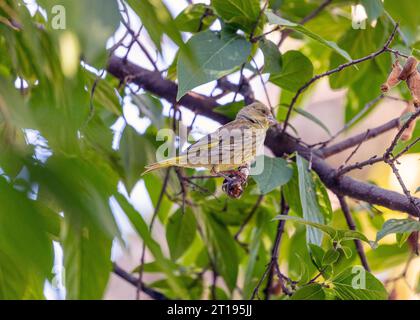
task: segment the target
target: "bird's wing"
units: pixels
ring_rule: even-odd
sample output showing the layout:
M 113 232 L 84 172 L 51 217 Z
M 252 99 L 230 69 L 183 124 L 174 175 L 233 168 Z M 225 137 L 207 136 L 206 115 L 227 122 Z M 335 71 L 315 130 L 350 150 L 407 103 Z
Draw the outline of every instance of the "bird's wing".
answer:
M 218 129 L 214 132 L 207 135 L 203 137 L 193 144 L 188 147 L 183 153 L 193 153 L 200 149 L 207 147 L 209 150 L 219 145 L 222 138 L 224 132 L 230 132 L 235 129 L 239 129 L 240 130 L 248 127 L 248 121 L 243 119 L 240 119 L 229 122 Z

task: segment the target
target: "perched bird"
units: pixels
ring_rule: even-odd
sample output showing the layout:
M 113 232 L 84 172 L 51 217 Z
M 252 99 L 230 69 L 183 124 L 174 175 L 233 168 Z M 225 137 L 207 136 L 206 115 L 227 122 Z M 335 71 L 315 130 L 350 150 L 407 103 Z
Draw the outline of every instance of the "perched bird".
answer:
M 144 174 L 157 169 L 173 166 L 191 168 L 203 167 L 209 169 L 214 174 L 223 176 L 223 172 L 228 172 L 245 166 L 249 166 L 263 147 L 266 133 L 270 126 L 277 124 L 269 108 L 260 102 L 255 102 L 241 109 L 234 120 L 226 124 L 214 132 L 202 138 L 190 146 L 178 156 L 160 161 L 156 163 L 146 166 Z

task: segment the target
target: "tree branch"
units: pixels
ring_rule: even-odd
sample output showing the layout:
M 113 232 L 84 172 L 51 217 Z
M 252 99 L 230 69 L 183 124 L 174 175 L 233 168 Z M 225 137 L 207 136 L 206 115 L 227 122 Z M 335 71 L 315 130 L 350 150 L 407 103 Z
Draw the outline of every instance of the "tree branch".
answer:
M 283 133 L 287 128 L 288 124 L 293 108 L 301 94 L 309 88 L 312 84 L 321 79 L 325 77 L 341 71 L 349 67 L 363 62 L 369 60 L 373 59 L 385 52 L 387 52 L 388 47 L 391 43 L 395 36 L 396 32 L 398 28 L 398 24 L 397 23 L 391 34 L 386 42 L 382 48 L 375 52 L 371 54 L 361 58 L 350 61 L 326 72 L 319 74 L 315 76 L 305 83 L 302 87 L 298 89 L 290 104 L 284 123 L 283 128 Z
M 113 267 L 113 272 L 121 278 L 123 279 L 137 288 L 139 280 L 135 277 L 129 273 L 124 270 L 116 264 L 114 262 Z M 166 296 L 159 292 L 154 290 L 154 289 L 149 288 L 143 284 L 142 283 L 141 290 L 150 297 L 156 300 L 169 300 Z
M 402 194 L 388 190 L 344 176 L 337 178 L 336 171 L 325 162 L 323 158 L 356 145 L 363 139 L 368 139 L 397 127 L 400 119 L 395 119 L 382 126 L 371 130 L 368 135 L 362 133 L 359 138 L 355 137 L 348 141 L 344 141 L 337 145 L 326 148 L 320 152 L 316 152 L 304 146 L 296 139 L 286 133 L 282 134 L 281 126 L 273 128 L 267 133 L 266 144 L 277 157 L 297 152 L 306 159 L 310 159 L 312 153 L 312 167 L 319 176 L 325 185 L 335 193 L 341 195 L 346 195 L 353 198 L 407 213 L 417 216 L 409 200 Z M 173 103 L 176 99 L 177 85 L 171 81 L 164 79 L 160 73 L 147 70 L 129 62 L 124 62 L 122 58 L 112 56 L 109 62 L 108 71 L 123 82 L 131 81 L 148 91 Z M 212 110 L 219 105 L 213 98 L 194 93 L 188 93 L 179 103 L 185 107 L 201 115 L 223 124 L 228 123 L 230 119 Z M 420 199 L 414 198 L 416 203 L 420 204 Z

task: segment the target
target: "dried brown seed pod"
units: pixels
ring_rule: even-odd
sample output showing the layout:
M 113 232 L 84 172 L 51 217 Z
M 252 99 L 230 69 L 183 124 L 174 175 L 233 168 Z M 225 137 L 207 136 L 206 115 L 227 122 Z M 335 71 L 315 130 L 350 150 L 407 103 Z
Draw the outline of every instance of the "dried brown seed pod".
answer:
M 225 179 L 223 182 L 222 189 L 228 196 L 232 198 L 237 199 L 241 197 L 243 193 L 245 185 L 246 185 L 249 174 L 249 170 L 247 167 L 243 167 L 236 170 L 238 171 L 233 171 L 229 174 L 229 178 Z
M 417 66 L 418 62 L 416 58 L 412 56 L 410 56 L 407 60 L 398 78 L 400 80 L 407 80 L 408 78 L 412 73 L 417 71 Z
M 403 134 L 402 134 L 400 139 L 403 141 L 407 141 L 411 139 L 412 137 L 413 132 L 415 128 L 416 123 L 416 119 L 409 124 L 408 128 L 404 130 Z M 413 102 L 408 102 L 407 106 L 404 110 L 401 115 L 402 116 L 406 114 L 415 112 L 416 110 L 415 106 L 414 106 Z M 401 122 L 399 125 L 399 129 L 400 131 L 403 126 L 403 125 Z
M 395 86 L 400 82 L 399 77 L 402 71 L 402 68 L 398 60 L 397 60 L 393 63 L 392 68 L 393 66 L 391 73 L 390 73 L 386 82 L 387 83 L 382 84 L 381 87 L 381 91 L 385 93 L 386 92 L 388 92 L 391 88 Z
M 242 179 L 238 176 L 233 176 L 235 177 L 230 177 L 230 179 L 225 179 L 222 186 L 222 190 L 230 197 L 236 199 L 240 198 L 242 195 L 244 190 L 243 189 L 243 183 Z
M 420 74 L 416 69 L 407 79 L 407 85 L 410 91 L 416 107 L 420 107 Z

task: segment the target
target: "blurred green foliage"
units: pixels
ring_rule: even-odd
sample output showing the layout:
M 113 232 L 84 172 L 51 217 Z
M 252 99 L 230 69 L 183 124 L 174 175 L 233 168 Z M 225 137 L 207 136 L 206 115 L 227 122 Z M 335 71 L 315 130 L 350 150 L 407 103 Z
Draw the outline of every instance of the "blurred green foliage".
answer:
M 147 285 L 172 298 L 203 298 L 210 290 L 202 274 L 212 269 L 221 279 L 212 291 L 217 299 L 237 297 L 249 299 L 270 260 L 278 222 L 273 220 L 279 214 L 281 192 L 290 206 L 290 215 L 304 218 L 310 225 L 287 223 L 279 251 L 281 266 L 293 281 L 294 293 L 291 299 L 387 299 L 385 288 L 372 274 L 367 273 L 365 290 L 351 290 L 352 266 L 359 264 L 352 239 L 368 240 L 363 234 L 367 229 L 381 230 L 383 220 L 369 227 L 361 223 L 361 233 L 347 233 L 341 212 L 333 212 L 325 187 L 303 158 L 296 154 L 297 165 L 288 160 L 266 158 L 268 171 L 250 181 L 241 200 L 233 200 L 219 193 L 220 181 L 197 179 L 197 187 L 190 191 L 185 212 L 177 195 L 182 187 L 174 172 L 170 173 L 167 191 L 159 205 L 158 218 L 165 228 L 169 255 L 161 249 L 162 239 L 153 238 L 143 216 L 120 191 L 119 182 L 130 193 L 142 178 L 153 205 L 157 208 L 164 182 L 161 172 L 141 177 L 144 165 L 154 160 L 157 144 L 155 136 L 157 130 L 171 124 L 164 116 L 162 100 L 148 93 L 137 94 L 120 88 L 119 81 L 100 71 L 106 68 L 107 57 L 106 42 L 120 24 L 119 3 L 109 0 L 69 1 L 37 0 L 44 13 L 31 14 L 22 1 L 2 0 L 0 11 L 0 299 L 43 299 L 45 281 L 53 282 L 53 240 L 62 245 L 64 256 L 66 299 L 99 299 L 103 297 L 112 268 L 111 251 L 114 240 L 124 244 L 110 202 L 116 201 L 155 260 L 144 265 L 144 272 L 158 272 L 165 278 Z M 409 52 L 419 40 L 417 10 L 411 1 L 358 1 L 336 1 L 303 28 L 298 22 L 319 6 L 322 1 L 269 1 L 269 22 L 296 30 L 290 36 L 301 40 L 301 48 L 281 54 L 275 43 L 266 40 L 250 41 L 250 37 L 260 37 L 267 18 L 259 0 L 213 0 L 209 6 L 197 4 L 187 8 L 177 17 L 172 17 L 164 2 L 157 0 L 127 1 L 140 18 L 157 50 L 162 51 L 162 39 L 165 35 L 181 48 L 171 66 L 171 76 L 179 82 L 178 98 L 197 86 L 250 66 L 251 57 L 260 49 L 266 62 L 262 72 L 270 74 L 270 81 L 283 89 L 281 101 L 287 103 L 298 89 L 316 73 L 335 67 L 351 58 L 359 58 L 380 49 L 393 26 L 392 19 L 400 21 L 405 38 L 399 37 L 392 45 Z M 391 67 L 391 54 L 385 55 L 334 75 L 329 79 L 333 89 L 347 88 L 346 122 L 376 96 Z M 382 245 L 367 253 L 373 271 L 380 271 L 404 264 L 409 253 L 408 244 Z M 127 98 L 138 108 L 140 116 L 152 120 L 150 125 L 142 135 L 126 123 L 117 148 L 113 147 L 114 138 L 113 124 L 123 116 L 123 103 Z M 360 3 L 365 6 L 370 22 L 365 30 L 351 29 L 350 5 Z M 66 11 L 66 28 L 58 31 L 51 26 L 54 5 L 62 5 Z M 389 221 L 380 235 L 418 230 L 418 225 L 405 221 L 394 231 Z M 215 111 L 233 117 L 244 104 L 240 102 L 220 107 Z M 373 213 L 361 208 L 353 208 L 357 216 L 369 217 Z M 326 129 L 320 120 L 298 108 L 299 112 Z M 323 283 L 307 283 L 320 272 Z M 193 33 L 191 39 L 184 45 L 183 32 Z M 221 30 L 209 27 L 216 21 L 220 22 Z M 418 145 L 409 152 L 420 152 Z M 330 238 L 324 237 L 320 229 L 329 234 Z M 418 137 L 419 125 L 413 136 Z M 195 176 L 202 173 L 187 171 Z

